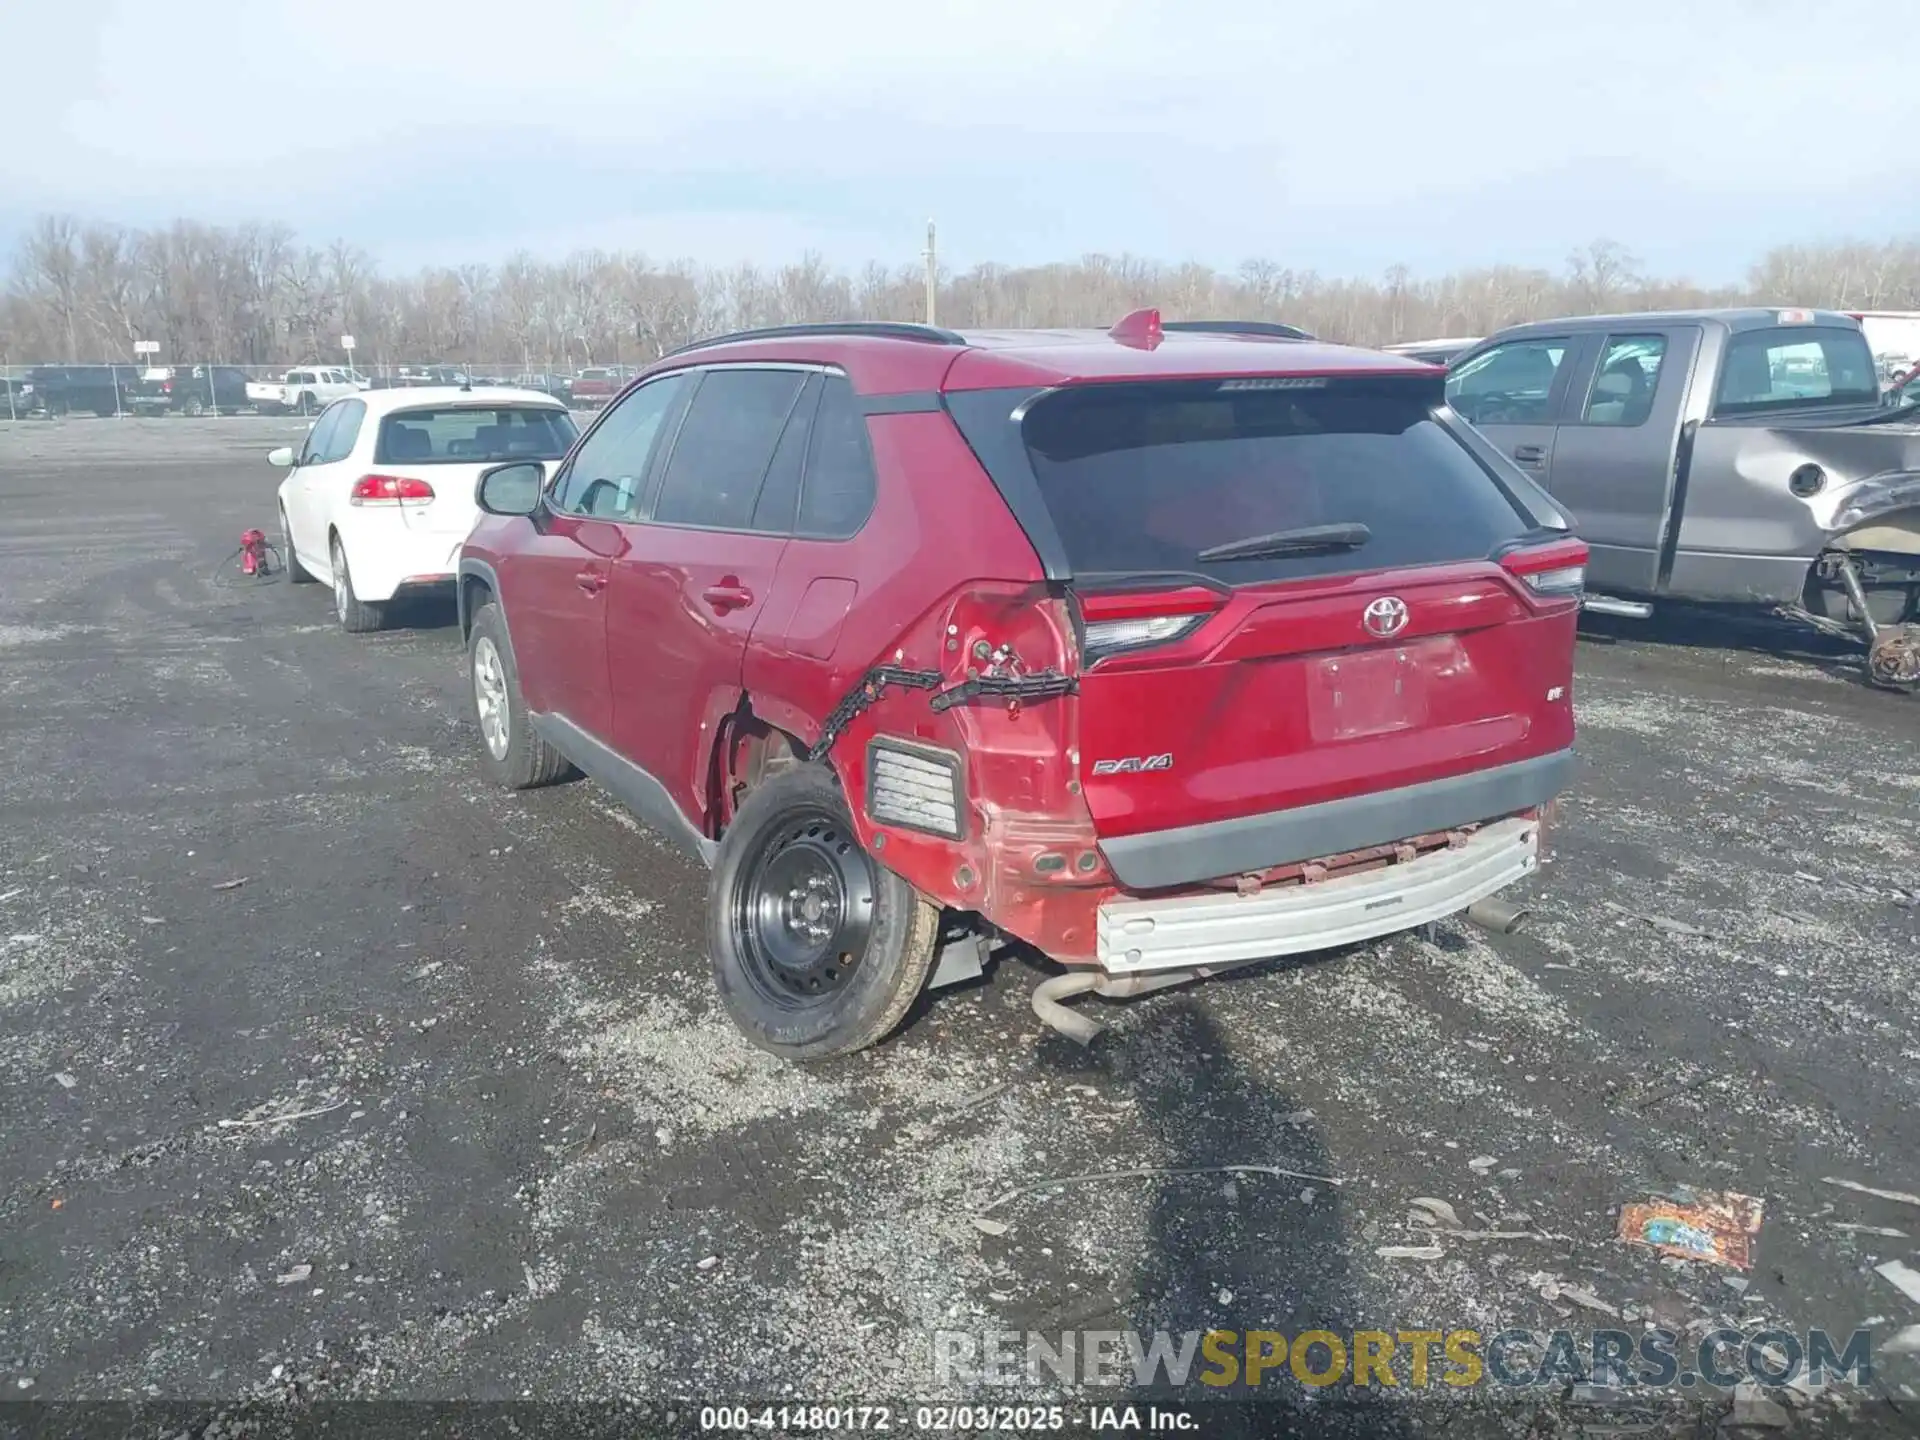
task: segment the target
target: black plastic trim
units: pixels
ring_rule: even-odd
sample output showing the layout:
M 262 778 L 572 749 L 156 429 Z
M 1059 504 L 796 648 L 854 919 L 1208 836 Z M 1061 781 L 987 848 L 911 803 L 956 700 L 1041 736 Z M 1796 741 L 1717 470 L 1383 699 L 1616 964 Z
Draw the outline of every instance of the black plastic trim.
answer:
M 502 622 L 508 629 L 508 638 L 510 649 L 512 645 L 510 630 L 497 574 L 493 567 L 485 561 L 463 555 L 458 562 L 456 575 L 459 581 L 470 575 L 485 580 L 500 606 Z M 472 617 L 468 610 L 467 589 L 463 582 L 456 585 L 458 622 L 463 642 L 470 634 Z
M 916 323 L 875 321 L 871 322 L 823 322 L 756 328 L 695 340 L 668 352 L 663 358 L 730 343 L 767 339 L 850 337 L 893 339 L 946 346 L 965 346 L 969 343 L 959 333 L 938 327 Z
M 1570 749 L 1459 776 L 1296 808 L 1103 840 L 1100 846 L 1117 878 L 1128 888 L 1143 890 L 1175 887 L 1353 851 L 1503 817 L 1545 803 L 1566 788 L 1577 760 Z
M 1201 333 L 1300 341 L 1311 341 L 1317 337 L 1299 327 L 1277 322 L 1232 320 L 1188 320 L 1163 322 L 1161 326 L 1163 333 Z
M 527 717 L 537 733 L 592 779 L 604 786 L 649 827 L 711 868 L 717 855 L 718 843 L 704 836 L 685 816 L 662 783 L 646 771 L 631 762 L 563 716 L 547 713 Z
M 1063 542 L 1040 489 L 1016 416 L 1037 397 L 1050 392 L 1044 387 L 1020 387 L 946 392 L 944 406 L 1036 551 L 1046 580 L 1069 581 L 1073 573 Z

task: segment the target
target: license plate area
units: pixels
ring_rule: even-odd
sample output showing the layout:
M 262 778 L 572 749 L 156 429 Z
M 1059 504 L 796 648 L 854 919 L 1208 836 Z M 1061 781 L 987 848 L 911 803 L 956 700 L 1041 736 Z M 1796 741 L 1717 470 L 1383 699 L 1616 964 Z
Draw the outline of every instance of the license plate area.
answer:
M 1309 720 L 1314 740 L 1333 741 L 1392 733 L 1421 725 L 1427 719 L 1427 698 L 1424 667 L 1409 649 L 1398 648 L 1327 656 L 1313 662 L 1308 684 Z

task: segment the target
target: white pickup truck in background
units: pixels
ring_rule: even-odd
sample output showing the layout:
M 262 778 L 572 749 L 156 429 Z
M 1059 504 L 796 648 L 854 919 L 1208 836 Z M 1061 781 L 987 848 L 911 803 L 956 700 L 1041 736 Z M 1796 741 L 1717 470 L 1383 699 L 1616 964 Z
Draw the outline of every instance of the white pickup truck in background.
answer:
M 332 401 L 368 388 L 371 383 L 345 367 L 315 366 L 289 370 L 280 382 L 248 382 L 247 399 L 262 413 L 276 414 L 291 411 L 309 415 L 316 414 Z

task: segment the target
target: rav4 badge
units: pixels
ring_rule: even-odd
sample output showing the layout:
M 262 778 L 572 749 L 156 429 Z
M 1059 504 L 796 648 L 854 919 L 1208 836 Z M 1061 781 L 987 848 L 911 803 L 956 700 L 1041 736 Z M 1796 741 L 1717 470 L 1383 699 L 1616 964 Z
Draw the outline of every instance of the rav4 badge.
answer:
M 1092 772 L 1095 776 L 1171 770 L 1173 763 L 1171 752 L 1154 755 L 1125 757 L 1118 759 L 1102 759 L 1094 762 Z

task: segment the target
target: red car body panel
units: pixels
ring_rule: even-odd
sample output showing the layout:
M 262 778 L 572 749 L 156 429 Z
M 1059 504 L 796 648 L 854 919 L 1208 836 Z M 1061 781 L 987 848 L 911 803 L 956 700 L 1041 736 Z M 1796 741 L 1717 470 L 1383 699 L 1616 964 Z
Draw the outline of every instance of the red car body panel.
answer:
M 1572 656 L 1578 597 L 1539 595 L 1495 558 L 1220 589 L 1168 585 L 1111 594 L 1050 580 L 1034 545 L 952 417 L 931 403 L 868 414 L 867 433 L 879 481 L 873 513 L 854 539 L 837 541 L 571 519 L 482 517 L 464 552 L 500 591 L 528 709 L 564 714 L 658 783 L 693 834 L 715 840 L 730 816 L 743 724 L 770 725 L 812 748 L 829 716 L 878 665 L 938 674 L 941 688 L 966 682 L 988 649 L 1007 648 L 1025 674 L 1055 670 L 1076 680 L 1078 692 L 1034 701 L 988 699 L 935 711 L 926 690 L 890 688 L 842 730 L 830 753 L 867 851 L 940 903 L 974 912 L 1069 964 L 1092 961 L 1097 906 L 1122 890 L 1104 844 L 1432 782 L 1564 752 L 1572 745 Z M 1184 334 L 1152 346 L 1063 331 L 1060 335 L 968 336 L 969 347 L 815 335 L 725 342 L 668 358 L 627 388 L 676 369 L 760 361 L 835 366 L 865 398 L 1199 377 L 1438 374 L 1420 362 L 1339 347 Z M 939 748 L 960 757 L 966 831 L 958 840 L 873 821 L 867 813 L 867 746 L 883 735 Z M 1178 641 L 1085 665 L 1077 634 L 1090 618 L 1200 612 L 1208 617 Z M 1407 629 L 1382 640 L 1361 627 L 1366 603 L 1386 594 L 1406 603 Z M 1171 751 L 1180 762 L 1158 773 L 1096 772 L 1097 762 Z M 1340 864 L 1386 864 L 1374 846 L 1338 858 Z M 1306 863 L 1288 862 L 1264 878 L 1298 878 Z M 1558 540 L 1563 564 L 1585 547 Z

